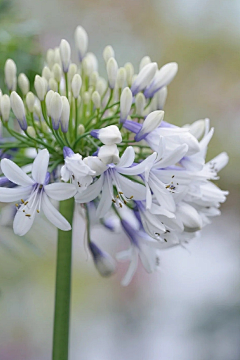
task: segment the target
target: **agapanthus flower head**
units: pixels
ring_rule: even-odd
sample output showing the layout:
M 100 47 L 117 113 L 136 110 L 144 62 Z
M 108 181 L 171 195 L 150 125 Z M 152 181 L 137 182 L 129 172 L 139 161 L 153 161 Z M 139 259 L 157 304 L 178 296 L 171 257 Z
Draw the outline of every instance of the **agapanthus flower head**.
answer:
M 225 201 L 228 192 L 220 189 L 213 182 L 219 178 L 217 173 L 228 163 L 228 156 L 224 152 L 206 163 L 207 149 L 214 132 L 210 127 L 208 119 L 201 119 L 181 127 L 169 123 L 167 114 L 163 111 L 168 91 L 167 87 L 178 72 L 178 63 L 171 62 L 159 68 L 147 55 L 140 61 L 139 70 L 136 74 L 132 63 L 120 64 L 116 58 L 114 50 L 109 44 L 103 51 L 107 78 L 99 74 L 97 57 L 88 50 L 88 35 L 82 27 L 78 26 L 75 32 L 75 45 L 79 61 L 76 65 L 71 59 L 72 51 L 68 40 L 62 40 L 59 47 L 48 50 L 42 73 L 36 76 L 34 83 L 35 93 L 29 92 L 29 81 L 24 73 L 18 75 L 20 94 L 16 93 L 17 69 L 14 60 L 8 59 L 4 69 L 5 73 L 6 93 L 0 91 L 0 114 L 4 137 L 0 138 L 1 151 L 0 202 L 15 202 L 16 213 L 13 224 L 14 232 L 21 236 L 26 234 L 41 211 L 59 229 L 68 231 L 72 226 L 52 204 L 49 198 L 59 201 L 73 197 L 86 220 L 88 247 L 96 267 L 102 276 L 109 276 L 115 272 L 116 266 L 114 259 L 91 240 L 91 231 L 94 225 L 109 230 L 109 239 L 113 231 L 121 231 L 129 241 L 129 248 L 117 254 L 118 261 L 130 261 L 129 268 L 123 280 L 123 285 L 128 285 L 136 271 L 139 258 L 148 273 L 157 270 L 162 250 L 181 245 L 190 240 L 215 216 L 220 214 L 219 205 Z M 35 161 L 29 157 L 29 149 L 34 149 Z M 21 128 L 14 127 L 17 120 Z M 28 164 L 28 174 L 23 166 Z

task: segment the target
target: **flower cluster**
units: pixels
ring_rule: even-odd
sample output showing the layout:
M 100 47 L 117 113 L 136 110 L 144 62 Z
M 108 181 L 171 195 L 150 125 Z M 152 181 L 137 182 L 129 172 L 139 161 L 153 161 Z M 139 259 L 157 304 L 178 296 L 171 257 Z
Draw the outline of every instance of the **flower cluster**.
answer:
M 102 53 L 106 65 L 107 81 L 99 75 L 97 58 L 88 50 L 88 35 L 80 25 L 75 32 L 75 40 L 79 64 L 71 62 L 71 49 L 67 40 L 62 40 L 58 48 L 48 50 L 45 64 L 41 75 L 35 75 L 34 92 L 29 91 L 29 81 L 23 72 L 17 77 L 17 69 L 13 59 L 6 60 L 5 71 L 6 94 L 0 93 L 0 110 L 2 133 L 0 144 L 1 157 L 0 202 L 16 202 L 16 213 L 13 224 L 14 232 L 21 236 L 27 233 L 41 210 L 56 227 L 66 231 L 71 229 L 71 225 L 52 204 L 49 198 L 59 201 L 74 197 L 76 203 L 81 205 L 87 224 L 88 246 L 98 271 L 104 276 L 110 275 L 116 270 L 115 260 L 92 241 L 91 230 L 96 225 L 100 225 L 112 231 L 122 231 L 129 237 L 129 248 L 115 255 L 119 261 L 130 261 L 130 266 L 123 280 L 124 286 L 130 282 L 140 260 L 148 273 L 158 268 L 160 250 L 180 245 L 195 237 L 197 232 L 210 222 L 210 218 L 219 214 L 219 204 L 225 201 L 227 192 L 219 189 L 211 180 L 219 179 L 217 174 L 228 162 L 228 154 L 222 153 L 209 162 L 205 162 L 208 144 L 213 134 L 208 118 L 180 128 L 165 121 L 163 108 L 167 97 L 167 87 L 176 75 L 178 67 L 173 61 L 158 69 L 158 65 L 146 56 L 141 61 L 137 75 L 131 62 L 119 68 L 112 46 L 107 46 Z M 32 163 L 28 148 L 35 149 L 35 159 Z

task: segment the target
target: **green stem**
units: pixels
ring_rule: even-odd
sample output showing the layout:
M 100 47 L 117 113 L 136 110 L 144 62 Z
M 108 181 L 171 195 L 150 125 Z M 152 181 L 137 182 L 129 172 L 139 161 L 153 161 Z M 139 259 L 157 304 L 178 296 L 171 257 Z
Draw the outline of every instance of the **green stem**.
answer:
M 70 301 L 71 285 L 71 269 L 72 247 L 72 231 L 66 232 L 58 230 L 58 240 L 57 257 L 56 280 L 55 303 L 54 325 L 53 340 L 53 349 L 52 360 L 68 360 L 69 336 Z M 72 223 L 74 207 L 74 199 L 72 198 L 60 203 L 60 211 L 65 218 L 71 223 Z

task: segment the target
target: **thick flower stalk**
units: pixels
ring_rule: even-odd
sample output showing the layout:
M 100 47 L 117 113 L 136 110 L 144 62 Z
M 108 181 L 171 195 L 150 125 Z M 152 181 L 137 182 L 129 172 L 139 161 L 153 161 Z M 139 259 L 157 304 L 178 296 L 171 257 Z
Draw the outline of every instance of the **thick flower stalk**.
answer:
M 116 261 L 92 239 L 91 229 L 96 225 L 107 228 L 110 232 L 119 230 L 129 238 L 129 248 L 117 254 L 118 261 L 128 261 L 130 265 L 122 284 L 129 284 L 137 268 L 139 258 L 148 273 L 157 270 L 162 250 L 181 245 L 194 238 L 203 227 L 209 223 L 212 217 L 220 214 L 219 205 L 226 200 L 227 191 L 220 190 L 214 181 L 218 179 L 218 172 L 228 163 L 228 155 L 223 152 L 209 162 L 205 162 L 208 145 L 213 135 L 208 119 L 196 121 L 192 124 L 179 127 L 168 122 L 163 110 L 167 95 L 167 87 L 177 73 L 178 67 L 175 61 L 160 67 L 148 57 L 144 57 L 140 63 L 139 72 L 135 73 L 133 65 L 129 62 L 122 66 L 117 62 L 113 47 L 107 46 L 103 52 L 103 60 L 106 66 L 107 80 L 98 73 L 98 60 L 92 52 L 88 52 L 88 35 L 80 25 L 75 32 L 76 52 L 79 60 L 76 64 L 72 62 L 70 44 L 63 39 L 58 47 L 48 50 L 42 74 L 36 75 L 34 83 L 34 92 L 29 92 L 29 81 L 23 73 L 18 76 L 19 93 L 16 93 L 17 67 L 13 59 L 6 60 L 5 77 L 6 86 L 0 93 L 1 136 L 0 143 L 1 159 L 0 202 L 15 202 L 16 212 L 13 227 L 15 233 L 22 236 L 30 229 L 42 210 L 48 220 L 60 229 L 59 256 L 65 245 L 62 231 L 70 231 L 73 211 L 64 211 L 64 203 L 60 206 L 68 220 L 53 206 L 49 198 L 60 201 L 73 198 L 85 218 L 89 251 L 97 270 L 104 276 L 112 275 L 116 269 Z M 67 360 L 67 341 L 62 341 L 63 333 L 55 331 L 54 359 Z M 66 291 L 71 291 L 69 286 L 71 259 L 71 246 L 67 248 L 68 259 L 58 263 L 58 282 L 61 286 L 61 274 L 67 273 Z M 59 301 L 56 316 L 61 313 L 64 302 Z M 67 318 L 57 323 L 58 330 L 64 327 Z M 28 156 L 30 148 L 35 153 L 35 160 Z M 63 291 L 56 292 L 56 301 Z

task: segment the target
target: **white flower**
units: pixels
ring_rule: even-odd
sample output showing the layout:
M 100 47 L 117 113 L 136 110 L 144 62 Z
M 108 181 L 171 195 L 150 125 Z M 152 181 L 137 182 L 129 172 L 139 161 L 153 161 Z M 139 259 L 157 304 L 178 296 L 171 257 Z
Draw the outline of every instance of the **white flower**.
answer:
M 144 121 L 140 131 L 139 131 L 135 137 L 135 141 L 139 141 L 143 139 L 149 133 L 158 128 L 162 121 L 164 117 L 164 111 L 160 110 L 156 110 L 156 111 L 151 112 L 146 118 Z
M 148 64 L 143 67 L 137 76 L 132 85 L 131 90 L 134 96 L 135 95 L 141 91 L 147 86 L 149 85 L 155 74 L 157 70 L 157 63 L 153 62 L 153 63 Z
M 71 53 L 71 49 L 69 43 L 64 39 L 62 39 L 59 48 L 60 54 L 63 70 L 65 73 L 69 71 L 68 70 L 70 63 Z
M 111 164 L 111 163 L 115 164 L 118 163 L 119 159 L 119 152 L 116 144 L 113 144 L 109 145 L 102 145 L 98 152 L 98 157 L 103 163 L 107 164 Z
M 92 136 L 100 140 L 103 144 L 107 145 L 111 145 L 121 143 L 122 139 L 122 137 L 121 133 L 119 129 L 116 125 L 111 125 L 104 128 L 99 129 L 95 129 L 91 131 L 91 136 Z
M 64 147 L 63 151 L 65 160 L 65 164 L 61 169 L 61 179 L 66 182 L 70 180 L 72 181 L 72 182 L 76 187 L 79 192 L 83 192 L 92 182 L 93 180 L 93 176 L 97 173 L 89 167 L 82 159 L 82 156 L 79 154 L 75 154 L 70 148 L 66 147 Z
M 75 39 L 75 45 L 77 49 L 80 62 L 81 61 L 85 55 L 87 51 L 88 43 L 88 36 L 85 30 L 82 26 L 78 26 L 75 31 L 75 35 L 74 33 Z
M 98 205 L 97 212 L 97 217 L 102 218 L 111 207 L 112 203 L 121 208 L 123 206 L 122 203 L 126 203 L 132 199 L 137 200 L 144 200 L 146 197 L 146 187 L 136 182 L 132 181 L 125 177 L 121 175 L 122 169 L 129 167 L 133 164 L 134 158 L 134 151 L 129 151 L 129 148 L 127 148 L 117 165 L 109 164 L 107 168 L 97 180 L 92 184 L 81 194 L 77 194 L 75 198 L 76 202 L 82 203 L 86 203 L 95 199 L 102 193 L 101 198 Z M 115 186 L 117 191 L 117 196 L 114 195 L 113 186 Z M 133 175 L 137 175 L 138 171 Z
M 15 90 L 16 84 L 16 78 L 17 68 L 15 62 L 11 59 L 7 59 L 6 63 L 5 64 L 4 70 L 5 76 L 5 81 L 9 91 Z
M 68 222 L 56 209 L 49 200 L 49 197 L 58 201 L 67 199 L 73 197 L 77 191 L 72 184 L 56 183 L 48 184 L 49 179 L 49 175 L 47 172 L 49 160 L 49 152 L 45 149 L 39 152 L 32 165 L 32 178 L 30 177 L 12 161 L 4 158 L 1 162 L 1 167 L 4 174 L 9 180 L 17 185 L 15 188 L 0 188 L 0 201 L 7 202 L 20 201 L 20 203 L 17 207 L 17 212 L 13 224 L 14 231 L 17 235 L 24 236 L 30 229 L 36 216 L 42 209 L 47 219 L 60 229 L 66 231 L 71 229 L 71 226 Z
M 21 90 L 24 96 L 25 95 L 29 92 L 29 85 L 30 87 L 29 81 L 27 77 L 24 73 L 20 73 L 18 77 L 18 83 Z
M 118 69 L 118 65 L 115 59 L 115 58 L 112 57 L 108 60 L 107 65 L 107 72 L 109 84 L 109 86 L 112 90 L 115 86 L 115 85 L 117 77 Z

